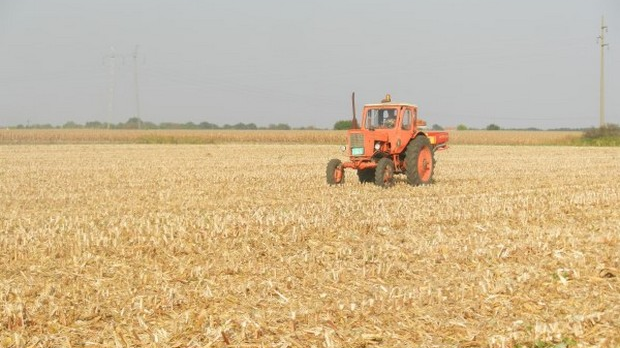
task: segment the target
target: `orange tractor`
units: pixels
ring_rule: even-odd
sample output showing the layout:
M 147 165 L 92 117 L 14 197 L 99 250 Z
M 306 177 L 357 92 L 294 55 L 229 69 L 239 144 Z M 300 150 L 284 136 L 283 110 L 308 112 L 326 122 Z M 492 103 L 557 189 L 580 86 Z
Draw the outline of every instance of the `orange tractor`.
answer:
M 435 163 L 434 152 L 446 149 L 449 136 L 447 132 L 433 131 L 427 131 L 425 122 L 418 118 L 418 109 L 416 105 L 392 102 L 389 93 L 380 103 L 365 105 L 362 114 L 361 126 L 359 128 L 355 113 L 355 93 L 352 97 L 353 111 L 352 127 L 347 133 L 347 145 L 341 148 L 349 157 L 349 161 L 344 163 L 339 159 L 332 159 L 328 162 L 326 170 L 326 179 L 328 184 L 332 185 L 343 184 L 345 177 L 345 168 L 356 169 L 360 183 L 373 182 L 378 186 L 387 187 L 394 185 L 394 174 L 406 174 L 408 183 L 415 186 L 428 184 L 432 182 Z

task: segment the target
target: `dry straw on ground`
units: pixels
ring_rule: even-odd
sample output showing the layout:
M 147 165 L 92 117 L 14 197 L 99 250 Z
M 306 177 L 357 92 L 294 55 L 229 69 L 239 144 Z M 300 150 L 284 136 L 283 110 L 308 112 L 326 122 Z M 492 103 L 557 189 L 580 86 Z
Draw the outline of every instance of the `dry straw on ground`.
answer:
M 327 159 L 340 156 L 336 145 L 207 145 L 14 145 L 0 148 L 0 347 L 141 346 L 202 347 L 522 347 L 562 342 L 579 347 L 620 347 L 620 149 L 612 148 L 456 146 L 437 155 L 436 183 L 428 187 L 410 187 L 402 180 L 389 190 L 359 184 L 351 171 L 343 187 L 328 187 L 323 180 Z

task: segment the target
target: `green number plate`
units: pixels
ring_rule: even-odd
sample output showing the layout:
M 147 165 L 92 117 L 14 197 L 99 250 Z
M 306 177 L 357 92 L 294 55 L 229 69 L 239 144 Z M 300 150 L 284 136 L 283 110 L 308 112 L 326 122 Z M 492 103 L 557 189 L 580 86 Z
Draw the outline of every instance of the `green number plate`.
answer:
M 351 154 L 354 156 L 363 155 L 364 153 L 364 149 L 362 148 L 352 148 L 351 150 Z

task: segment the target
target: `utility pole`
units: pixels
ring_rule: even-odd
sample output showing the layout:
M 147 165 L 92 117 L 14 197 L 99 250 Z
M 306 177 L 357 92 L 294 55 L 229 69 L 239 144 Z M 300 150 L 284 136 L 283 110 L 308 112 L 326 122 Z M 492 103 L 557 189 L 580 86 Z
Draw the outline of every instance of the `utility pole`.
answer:
M 599 37 L 598 37 L 600 45 L 600 128 L 605 127 L 605 104 L 604 81 L 604 47 L 610 45 L 605 43 L 604 33 L 607 32 L 607 27 L 604 22 L 604 16 L 602 16 L 601 23 L 601 33 Z
M 116 69 L 115 64 L 116 56 L 115 51 L 113 46 L 110 47 L 111 52 L 108 57 L 109 61 L 109 84 L 108 97 L 107 124 L 107 128 L 110 129 L 110 123 L 112 119 L 113 115 L 114 102 L 115 92 L 115 73 Z
M 136 45 L 135 48 L 133 57 L 134 59 L 134 78 L 135 94 L 136 112 L 136 116 L 138 119 L 138 128 L 141 129 L 142 123 L 142 121 L 140 117 L 140 106 L 139 91 L 138 68 L 138 45 Z

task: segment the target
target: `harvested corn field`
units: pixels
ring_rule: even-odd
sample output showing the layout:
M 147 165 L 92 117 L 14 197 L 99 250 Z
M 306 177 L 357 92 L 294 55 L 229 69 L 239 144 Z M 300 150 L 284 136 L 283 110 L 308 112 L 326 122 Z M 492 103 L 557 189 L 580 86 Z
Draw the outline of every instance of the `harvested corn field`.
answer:
M 13 145 L 0 148 L 0 347 L 126 346 L 231 347 L 545 347 L 563 343 L 565 347 L 620 347 L 620 150 L 616 148 L 457 146 L 438 154 L 434 186 L 410 187 L 402 177 L 390 190 L 357 183 L 356 173 L 348 171 L 344 186 L 330 187 L 325 184 L 325 165 L 329 158 L 341 156 L 336 146 L 211 144 L 203 145 Z

